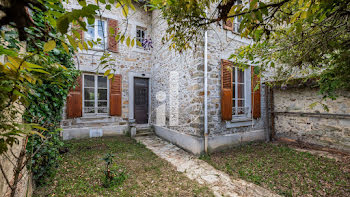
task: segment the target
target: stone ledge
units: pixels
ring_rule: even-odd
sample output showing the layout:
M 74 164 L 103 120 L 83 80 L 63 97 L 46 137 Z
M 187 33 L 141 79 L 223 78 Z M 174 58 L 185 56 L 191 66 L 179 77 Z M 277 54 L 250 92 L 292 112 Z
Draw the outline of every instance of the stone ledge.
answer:
M 98 130 L 102 132 L 101 134 L 101 138 L 103 136 L 116 136 L 125 134 L 125 133 L 128 128 L 128 126 L 121 125 L 119 126 L 108 127 L 84 128 L 70 128 L 64 129 L 61 131 L 61 135 L 63 138 L 63 140 L 80 139 L 89 138 L 95 135 L 90 134 L 92 130 Z

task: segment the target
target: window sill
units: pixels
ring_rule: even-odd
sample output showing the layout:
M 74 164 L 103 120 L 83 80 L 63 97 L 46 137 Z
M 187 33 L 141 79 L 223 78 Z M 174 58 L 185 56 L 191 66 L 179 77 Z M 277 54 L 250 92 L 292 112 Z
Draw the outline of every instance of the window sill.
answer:
M 226 128 L 234 128 L 241 127 L 250 126 L 252 125 L 252 121 L 251 119 L 246 117 L 238 118 L 232 117 L 234 118 L 230 121 L 226 121 Z

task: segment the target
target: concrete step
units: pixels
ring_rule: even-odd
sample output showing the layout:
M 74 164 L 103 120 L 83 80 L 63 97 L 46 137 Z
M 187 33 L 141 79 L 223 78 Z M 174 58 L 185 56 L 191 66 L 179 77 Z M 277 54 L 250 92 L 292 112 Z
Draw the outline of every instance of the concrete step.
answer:
M 62 128 L 88 128 L 103 127 L 107 127 L 120 126 L 120 124 L 115 122 L 111 122 L 105 123 L 107 122 L 98 123 L 92 122 L 90 123 L 75 123 L 70 125 L 62 126 Z M 127 126 L 127 124 L 124 125 Z
M 61 132 L 61 134 L 63 138 L 63 140 L 78 139 L 96 137 L 109 136 L 113 136 L 122 135 L 126 132 L 128 128 L 127 125 L 117 125 L 119 126 L 115 126 L 109 127 L 111 126 L 95 127 L 91 127 L 71 128 L 64 128 Z
M 145 136 L 151 136 L 156 134 L 153 132 L 143 132 L 142 133 L 138 133 L 134 136 L 136 137 Z

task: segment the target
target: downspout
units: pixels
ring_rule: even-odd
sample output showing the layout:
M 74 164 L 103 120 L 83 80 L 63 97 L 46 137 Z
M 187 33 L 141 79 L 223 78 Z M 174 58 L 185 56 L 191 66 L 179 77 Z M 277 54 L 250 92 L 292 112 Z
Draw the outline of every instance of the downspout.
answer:
M 207 49 L 208 41 L 207 30 L 205 30 L 204 37 L 204 147 L 205 153 L 208 153 L 208 106 L 208 102 L 207 85 L 208 87 L 207 80 L 207 68 L 208 64 L 207 53 Z

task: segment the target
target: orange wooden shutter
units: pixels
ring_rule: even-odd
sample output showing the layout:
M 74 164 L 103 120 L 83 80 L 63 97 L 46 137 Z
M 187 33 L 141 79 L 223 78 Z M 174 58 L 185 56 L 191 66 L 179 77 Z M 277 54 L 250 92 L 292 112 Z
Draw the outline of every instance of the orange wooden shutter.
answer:
M 260 97 L 261 99 L 260 90 L 260 78 L 258 75 L 254 74 L 254 68 L 255 67 L 251 66 L 251 73 L 252 79 L 251 83 L 252 95 L 252 114 L 253 118 L 260 118 L 261 116 L 261 102 Z M 254 88 L 259 84 L 259 88 L 255 91 L 254 92 Z
M 233 94 L 232 85 L 232 69 L 233 65 L 232 62 L 226 60 L 222 60 L 221 63 L 222 63 L 221 76 L 221 112 L 222 120 L 232 120 L 232 107 L 233 103 L 232 98 L 233 97 L 232 92 Z
M 116 36 L 118 31 L 118 21 L 113 19 L 108 19 L 108 47 L 109 51 L 116 52 L 118 52 L 118 44 L 116 40 L 115 39 Z M 115 29 L 114 30 L 114 34 L 111 34 L 110 29 L 111 28 Z
M 122 76 L 119 74 L 118 73 L 115 77 L 110 80 L 110 115 L 113 116 L 121 116 L 122 112 Z
M 81 77 L 78 77 L 77 79 L 77 83 L 76 87 L 71 89 L 67 97 L 67 118 L 72 118 L 81 117 L 82 115 L 82 87 Z

